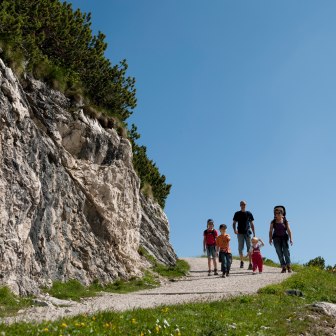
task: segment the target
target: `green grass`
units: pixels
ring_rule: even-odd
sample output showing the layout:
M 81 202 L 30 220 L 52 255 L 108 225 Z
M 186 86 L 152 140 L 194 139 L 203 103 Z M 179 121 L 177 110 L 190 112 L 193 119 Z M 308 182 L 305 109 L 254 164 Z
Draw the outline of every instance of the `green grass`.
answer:
M 113 312 L 103 312 L 90 316 L 78 316 L 73 318 L 63 319 L 52 323 L 34 324 L 21 323 L 8 326 L 0 326 L 0 330 L 4 331 L 6 336 L 11 335 L 136 335 L 212 335 L 298 335 L 308 331 L 314 335 L 312 331 L 316 329 L 317 320 L 310 320 L 307 316 L 312 314 L 307 305 L 316 301 L 327 301 L 336 303 L 335 274 L 314 268 L 301 266 L 297 268 L 296 273 L 280 284 L 268 286 L 259 290 L 258 294 L 247 296 L 241 296 L 230 299 L 207 303 L 196 303 L 149 309 L 140 309 L 121 313 Z M 285 294 L 286 289 L 299 289 L 304 293 L 304 297 L 290 296 Z M 330 325 L 335 322 L 324 316 L 321 324 Z M 317 330 L 315 335 L 326 334 Z
M 145 248 L 141 246 L 138 251 L 140 255 L 144 256 L 151 264 L 152 266 L 152 270 L 156 273 L 162 276 L 170 279 L 175 278 L 177 278 L 185 276 L 189 272 L 190 268 L 189 264 L 185 261 L 180 259 L 177 259 L 176 264 L 171 266 L 168 265 L 168 266 L 161 263 L 156 260 L 153 256 L 149 254 Z
M 72 279 L 66 282 L 56 281 L 53 283 L 52 287 L 48 289 L 44 288 L 43 291 L 48 294 L 59 299 L 78 301 L 82 298 L 93 297 L 103 291 L 105 292 L 120 293 L 122 294 L 157 287 L 160 285 L 159 279 L 159 275 L 169 279 L 176 278 L 186 275 L 190 268 L 187 262 L 178 259 L 175 266 L 167 266 L 157 262 L 155 258 L 151 256 L 146 252 L 143 252 L 151 263 L 152 267 L 152 271 L 145 271 L 144 276 L 140 278 L 133 278 L 129 280 L 118 279 L 111 283 L 103 285 L 96 281 L 88 287 L 84 286 L 77 280 Z M 14 315 L 19 310 L 32 305 L 32 298 L 21 298 L 16 296 L 6 287 L 0 287 L 0 317 L 9 316 Z
M 190 268 L 189 264 L 186 261 L 178 259 L 175 266 L 168 266 L 159 262 L 142 247 L 139 247 L 139 254 L 145 257 L 152 265 L 151 271 L 145 271 L 143 278 L 133 278 L 129 280 L 118 279 L 112 283 L 104 285 L 100 284 L 96 281 L 91 285 L 87 287 L 83 286 L 78 280 L 70 280 L 66 282 L 55 281 L 50 289 L 44 289 L 44 291 L 54 297 L 61 299 L 70 299 L 78 302 L 82 298 L 96 296 L 100 291 L 119 293 L 127 293 L 155 287 L 159 286 L 158 274 L 169 279 L 178 278 L 187 274 Z
M 119 279 L 112 283 L 107 285 L 103 286 L 97 283 L 91 284 L 93 285 L 89 286 L 97 291 L 102 291 L 116 293 L 128 293 L 141 290 L 146 289 L 154 288 L 159 286 L 159 282 L 157 278 L 150 272 L 146 271 L 142 278 L 133 278 L 127 281 L 125 280 Z
M 133 278 L 129 280 L 118 279 L 112 283 L 104 285 L 100 284 L 96 281 L 91 285 L 87 287 L 83 286 L 78 280 L 70 280 L 66 282 L 55 281 L 50 289 L 44 289 L 44 292 L 48 293 L 52 296 L 61 299 L 70 299 L 78 302 L 82 298 L 95 296 L 100 292 L 126 293 L 153 288 L 159 286 L 158 274 L 159 275 L 169 279 L 178 278 L 187 274 L 190 268 L 188 263 L 186 261 L 178 259 L 175 266 L 168 266 L 156 261 L 157 260 L 144 250 L 139 252 L 146 257 L 152 265 L 151 272 L 147 270 L 142 278 Z
M 179 259 L 176 261 L 176 265 L 172 266 L 168 266 L 158 263 L 153 267 L 153 271 L 164 277 L 170 278 L 170 279 L 174 278 L 178 278 L 184 276 L 189 272 L 190 268 L 189 264 L 186 261 Z
M 23 308 L 27 308 L 32 302 L 31 298 L 21 298 L 15 295 L 6 287 L 0 287 L 0 317 L 6 316 L 14 314 L 19 310 Z
M 82 298 L 87 297 L 91 297 L 96 295 L 96 290 L 90 286 L 91 287 L 85 287 L 77 280 L 72 279 L 66 282 L 55 281 L 50 289 L 44 289 L 44 291 L 54 297 L 61 299 L 66 299 L 66 300 L 70 299 L 75 301 L 79 301 L 81 297 Z
M 142 278 L 133 278 L 127 281 L 122 279 L 119 279 L 111 283 L 104 285 L 101 284 L 97 281 L 93 282 L 90 286 L 84 287 L 79 281 L 75 280 L 70 280 L 66 282 L 55 281 L 50 289 L 44 289 L 44 292 L 49 294 L 54 297 L 61 299 L 78 301 L 82 298 L 89 297 L 94 297 L 100 292 L 127 293 L 155 287 L 159 286 L 159 282 L 152 273 L 146 271 Z

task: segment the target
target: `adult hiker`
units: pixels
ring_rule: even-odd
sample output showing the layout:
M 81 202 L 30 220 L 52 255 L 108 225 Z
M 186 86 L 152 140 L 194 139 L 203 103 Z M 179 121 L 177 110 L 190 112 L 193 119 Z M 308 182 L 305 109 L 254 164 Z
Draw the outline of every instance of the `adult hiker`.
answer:
M 233 219 L 233 228 L 234 232 L 237 236 L 238 242 L 238 250 L 240 258 L 240 268 L 244 267 L 243 255 L 244 243 L 246 244 L 249 260 L 249 265 L 248 269 L 252 271 L 252 263 L 250 250 L 251 248 L 251 235 L 255 236 L 254 219 L 253 215 L 250 211 L 246 211 L 246 201 L 240 201 L 240 206 L 241 210 L 236 212 L 235 213 Z M 238 222 L 238 228 L 235 227 Z
M 289 224 L 286 218 L 286 211 L 284 206 L 275 206 L 274 209 L 274 219 L 270 222 L 269 241 L 270 245 L 274 244 L 275 249 L 278 256 L 281 267 L 282 268 L 281 273 L 285 273 L 287 268 L 288 273 L 292 272 L 291 268 L 291 264 L 289 246 L 288 241 L 293 246 L 292 233 Z
M 208 219 L 207 224 L 207 228 L 203 233 L 203 250 L 207 252 L 208 264 L 208 274 L 210 277 L 211 273 L 211 259 L 213 260 L 214 274 L 214 275 L 218 275 L 217 268 L 216 255 L 217 257 L 216 246 L 216 239 L 218 235 L 217 231 L 214 228 L 214 222 L 212 219 Z

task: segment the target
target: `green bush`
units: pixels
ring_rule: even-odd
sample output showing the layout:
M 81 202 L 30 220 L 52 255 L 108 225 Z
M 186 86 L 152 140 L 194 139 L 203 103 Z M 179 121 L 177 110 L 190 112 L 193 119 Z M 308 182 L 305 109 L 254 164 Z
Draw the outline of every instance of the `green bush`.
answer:
M 91 29 L 91 14 L 83 13 L 78 9 L 74 12 L 70 3 L 53 0 L 46 1 L 42 0 L 0 0 L 0 41 L 4 51 L 4 60 L 20 74 L 25 72 L 48 83 L 52 88 L 60 90 L 73 96 L 73 92 L 81 92 L 85 97 L 87 105 L 95 106 L 108 117 L 112 117 L 119 121 L 116 126 L 119 135 L 127 137 L 127 125 L 126 121 L 136 106 L 136 98 L 135 79 L 126 75 L 128 65 L 125 59 L 114 65 L 104 56 L 107 45 L 105 41 L 105 35 L 101 32 L 94 36 Z M 139 136 L 133 127 L 129 133 L 133 148 L 133 163 L 141 181 L 141 188 L 148 192 L 150 188 L 155 200 L 163 207 L 172 185 L 167 184 L 165 176 L 160 174 L 159 170 L 155 163 L 147 157 L 146 146 L 139 146 L 135 141 Z M 109 118 L 100 118 L 101 123 L 104 127 L 109 125 Z
M 1 0 L 0 5 L 0 39 L 12 45 L 24 55 L 26 62 L 26 70 L 32 74 L 43 79 L 46 71 L 51 76 L 58 77 L 63 83 L 81 83 L 86 94 L 93 103 L 111 111 L 123 120 L 127 119 L 136 105 L 135 88 L 135 79 L 126 76 L 127 66 L 125 59 L 113 66 L 109 60 L 105 58 L 104 54 L 107 47 L 104 34 L 100 32 L 96 35 L 92 35 L 91 24 L 91 14 L 83 13 L 79 10 L 73 11 L 71 4 L 54 0 L 47 1 L 39 0 Z M 52 69 L 46 69 L 41 73 L 41 62 L 48 66 Z
M 323 258 L 319 256 L 320 257 L 317 257 L 311 260 L 303 266 L 312 267 L 316 267 L 322 269 L 322 270 L 325 269 L 325 262 L 324 258 Z
M 137 128 L 133 123 L 131 129 L 129 132 L 129 136 L 133 149 L 133 165 L 139 176 L 141 181 L 141 189 L 145 191 L 148 196 L 148 186 L 150 186 L 150 192 L 153 196 L 155 200 L 159 203 L 162 208 L 164 208 L 166 199 L 170 193 L 171 185 L 166 183 L 166 177 L 163 175 L 161 175 L 158 168 L 154 162 L 148 158 L 147 153 L 147 149 L 145 146 L 141 146 L 137 144 L 137 140 L 141 137 L 137 132 Z

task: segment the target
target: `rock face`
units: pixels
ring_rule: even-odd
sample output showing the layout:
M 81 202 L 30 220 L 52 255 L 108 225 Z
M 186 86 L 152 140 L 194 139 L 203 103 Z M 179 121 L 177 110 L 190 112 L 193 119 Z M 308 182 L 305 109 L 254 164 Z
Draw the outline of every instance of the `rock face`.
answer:
M 82 109 L 75 106 L 61 93 L 50 89 L 40 81 L 29 80 L 23 89 L 10 69 L 0 60 L 0 268 L 0 285 L 8 285 L 14 292 L 25 295 L 37 293 L 40 286 L 45 286 L 56 280 L 65 281 L 74 277 L 86 285 L 96 279 L 107 283 L 118 277 L 140 276 L 144 264 L 138 253 L 140 243 L 152 254 L 166 264 L 175 264 L 176 256 L 169 242 L 169 226 L 166 216 L 157 204 L 141 195 L 139 180 L 132 166 L 132 149 L 128 140 L 120 137 L 114 129 L 104 129 L 97 121 L 84 115 Z
M 176 256 L 174 251 L 171 245 L 166 243 L 167 237 L 169 237 L 169 228 L 167 225 L 168 221 L 160 206 L 156 203 L 149 199 L 147 199 L 142 195 L 140 196 L 141 202 L 142 211 L 140 244 L 158 260 L 164 263 L 172 265 L 176 263 Z

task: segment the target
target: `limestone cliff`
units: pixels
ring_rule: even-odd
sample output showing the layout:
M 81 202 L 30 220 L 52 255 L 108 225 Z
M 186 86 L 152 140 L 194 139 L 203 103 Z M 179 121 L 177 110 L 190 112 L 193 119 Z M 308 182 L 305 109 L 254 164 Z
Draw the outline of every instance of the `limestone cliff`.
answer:
M 144 264 L 138 253 L 140 243 L 159 260 L 168 264 L 175 264 L 176 256 L 169 242 L 169 226 L 166 216 L 157 204 L 141 195 L 139 179 L 132 165 L 132 149 L 129 141 L 119 136 L 114 129 L 105 129 L 96 120 L 86 117 L 81 108 L 73 105 L 63 94 L 49 88 L 41 82 L 29 78 L 23 88 L 13 73 L 0 59 L 0 277 L 0 285 L 8 285 L 15 293 L 25 294 L 38 292 L 38 288 L 56 280 L 75 278 L 88 285 L 94 278 L 106 283 L 120 276 L 125 277 L 140 275 Z

